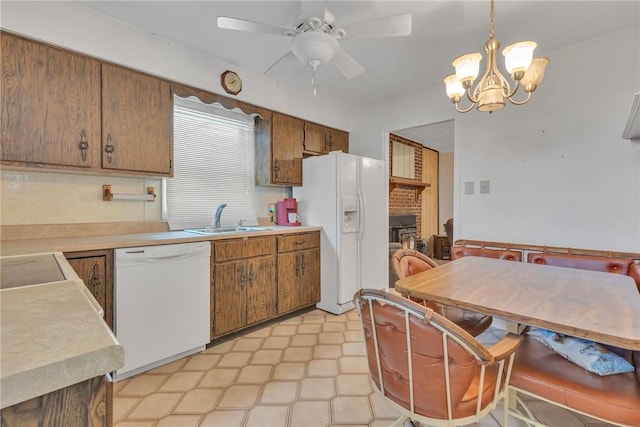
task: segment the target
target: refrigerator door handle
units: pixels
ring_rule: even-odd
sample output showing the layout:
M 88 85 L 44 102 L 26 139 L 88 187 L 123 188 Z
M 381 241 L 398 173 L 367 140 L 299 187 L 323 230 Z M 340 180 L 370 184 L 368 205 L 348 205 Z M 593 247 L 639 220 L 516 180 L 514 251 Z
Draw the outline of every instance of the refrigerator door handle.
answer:
M 358 240 L 361 241 L 363 240 L 365 227 L 365 217 L 364 206 L 366 205 L 366 201 L 364 199 L 364 194 L 358 188 L 358 214 L 359 218 L 358 225 Z

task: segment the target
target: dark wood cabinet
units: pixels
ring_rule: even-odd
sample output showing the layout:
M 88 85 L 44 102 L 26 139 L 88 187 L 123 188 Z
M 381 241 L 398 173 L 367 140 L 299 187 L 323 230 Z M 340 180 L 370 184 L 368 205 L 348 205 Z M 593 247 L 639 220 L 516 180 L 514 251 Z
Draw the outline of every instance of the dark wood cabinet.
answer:
M 173 144 L 173 101 L 169 82 L 114 65 L 102 64 L 102 168 L 108 169 L 168 175 L 172 174 Z
M 113 331 L 113 252 L 110 250 L 99 250 L 97 251 L 69 252 L 64 254 L 68 262 L 85 284 L 104 311 L 104 320 Z
M 302 170 L 304 127 L 304 122 L 297 118 L 273 112 L 270 116 L 256 120 L 256 184 L 263 185 L 298 186 L 302 185 Z
M 46 394 L 2 409 L 0 415 L 2 427 L 45 426 L 88 427 L 111 427 L 113 423 L 113 397 L 112 383 L 103 376 L 99 376 Z
M 278 315 L 315 304 L 320 300 L 320 235 L 318 231 L 308 233 L 291 234 L 278 236 L 278 256 L 277 260 L 278 284 Z
M 304 153 L 310 155 L 325 154 L 334 151 L 339 151 L 348 152 L 348 133 L 343 131 L 323 126 L 314 123 L 306 122 L 304 124 Z
M 320 155 L 339 150 L 348 153 L 348 133 L 340 130 L 330 128 L 279 113 L 273 112 L 267 116 L 256 119 L 256 138 L 255 142 L 256 150 L 256 185 L 302 186 L 302 160 L 304 156 Z
M 129 175 L 152 175 L 171 176 L 173 157 L 173 102 L 170 82 L 88 57 L 3 32 L 0 33 L 2 48 L 2 78 L 0 89 L 2 94 L 1 129 L 2 142 L 1 157 L 3 165 L 24 166 L 97 172 L 111 171 Z
M 275 236 L 260 237 L 228 240 L 214 243 L 212 260 L 211 303 L 211 335 L 212 339 L 253 324 L 272 318 L 277 314 L 276 307 L 275 241 Z
M 100 99 L 101 87 L 99 62 L 92 59 L 4 33 L 0 33 L 2 51 L 2 79 L 0 85 L 2 97 L 1 126 L 1 156 L 3 164 L 13 164 L 21 166 L 50 166 L 93 169 L 100 167 Z

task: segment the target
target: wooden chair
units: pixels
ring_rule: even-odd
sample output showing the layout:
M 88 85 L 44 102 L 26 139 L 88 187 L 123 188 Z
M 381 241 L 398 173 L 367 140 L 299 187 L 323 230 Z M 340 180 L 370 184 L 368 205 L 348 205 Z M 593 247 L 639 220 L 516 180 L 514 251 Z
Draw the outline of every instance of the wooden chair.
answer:
M 416 421 L 431 426 L 458 426 L 477 422 L 493 409 L 504 396 L 510 373 L 514 353 L 522 341 L 522 337 L 510 333 L 494 346 L 487 348 L 458 326 L 433 311 L 407 299 L 381 290 L 361 289 L 354 295 L 354 304 L 359 311 L 364 333 L 370 378 L 377 389 L 403 415 L 391 426 L 402 426 L 406 420 Z
M 412 300 L 432 309 L 464 329 L 473 336 L 477 336 L 486 330 L 492 324 L 492 317 L 488 315 L 478 313 L 462 309 L 455 307 L 447 306 L 405 295 Z M 402 279 L 412 275 L 429 269 L 438 267 L 438 264 L 432 259 L 418 251 L 410 249 L 399 249 L 392 255 L 393 263 L 393 269 L 398 278 Z

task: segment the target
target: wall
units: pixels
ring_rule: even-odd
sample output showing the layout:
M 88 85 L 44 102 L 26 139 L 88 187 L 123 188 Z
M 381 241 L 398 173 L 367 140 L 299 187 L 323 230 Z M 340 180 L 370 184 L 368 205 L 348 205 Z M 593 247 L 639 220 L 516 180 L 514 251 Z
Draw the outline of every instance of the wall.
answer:
M 198 51 L 135 28 L 109 17 L 103 16 L 74 2 L 3 2 L 0 25 L 3 29 L 162 77 L 187 84 L 216 93 L 223 93 L 217 76 L 230 67 L 242 74 L 244 90 L 236 97 L 241 100 L 337 128 L 349 130 L 351 114 L 340 106 L 298 90 L 281 85 L 265 76 L 227 63 Z M 80 177 L 76 175 L 3 171 L 1 175 L 2 207 L 1 225 L 26 224 L 56 224 L 81 222 L 156 221 L 160 219 L 160 203 L 147 204 L 140 202 L 103 202 L 101 198 L 102 184 L 111 183 L 126 192 L 143 192 L 147 182 L 140 178 Z M 257 217 L 266 216 L 266 204 L 284 198 L 284 189 L 263 187 L 255 190 Z M 155 191 L 161 196 L 158 184 Z
M 518 107 L 510 105 L 490 115 L 475 111 L 464 114 L 454 112 L 441 84 L 363 109 L 355 114 L 350 139 L 351 152 L 386 159 L 386 132 L 455 118 L 454 238 L 463 238 L 629 251 L 640 251 L 640 153 L 621 137 L 634 93 L 640 91 L 640 27 L 631 28 L 545 54 L 551 61 L 544 80 L 530 103 Z M 465 181 L 475 181 L 476 194 L 464 196 L 462 186 Z M 491 194 L 478 194 L 479 180 L 490 180 Z

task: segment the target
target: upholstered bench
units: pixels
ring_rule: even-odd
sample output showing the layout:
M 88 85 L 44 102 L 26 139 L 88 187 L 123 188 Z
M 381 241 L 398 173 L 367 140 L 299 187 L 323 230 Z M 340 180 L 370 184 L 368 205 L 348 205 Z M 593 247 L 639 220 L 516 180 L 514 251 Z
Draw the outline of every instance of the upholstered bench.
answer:
M 635 282 L 640 292 L 640 264 L 636 264 L 632 258 L 611 257 L 557 253 L 529 253 L 527 257 L 527 262 L 535 264 L 540 264 L 563 267 L 605 272 L 617 274 L 622 274 L 630 276 Z
M 467 256 L 475 256 L 484 257 L 507 260 L 510 261 L 522 261 L 523 257 L 523 252 L 519 250 L 513 250 L 509 248 L 501 249 L 492 249 L 481 247 L 456 246 L 451 249 L 451 256 L 453 260 Z
M 636 371 L 606 376 L 602 376 L 589 372 L 559 355 L 532 337 L 526 334 L 523 344 L 517 351 L 512 370 L 510 382 L 510 393 L 514 391 L 547 400 L 556 405 L 616 424 L 631 426 L 640 426 L 640 357 L 636 351 Z M 519 416 L 510 411 L 511 416 Z

